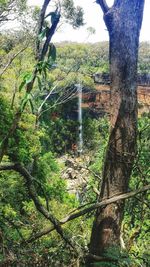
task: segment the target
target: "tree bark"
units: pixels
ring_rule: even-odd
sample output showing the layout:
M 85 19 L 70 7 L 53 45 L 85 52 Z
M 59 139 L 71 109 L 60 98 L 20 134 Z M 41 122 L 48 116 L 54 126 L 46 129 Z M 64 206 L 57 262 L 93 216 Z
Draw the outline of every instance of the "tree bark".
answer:
M 110 67 L 111 89 L 111 130 L 104 163 L 102 185 L 99 200 L 100 201 L 113 195 L 121 194 L 128 191 L 128 185 L 136 153 L 137 112 L 137 87 L 136 83 L 137 75 L 137 63 L 138 55 L 139 37 L 143 14 L 144 0 L 116 0 L 111 8 L 102 8 L 105 2 L 101 1 L 97 1 L 104 12 L 104 20 L 109 33 L 110 43 Z M 100 256 L 112 246 L 120 246 L 120 230 L 124 209 L 124 201 L 119 201 L 97 210 L 93 226 L 89 250 L 92 255 Z

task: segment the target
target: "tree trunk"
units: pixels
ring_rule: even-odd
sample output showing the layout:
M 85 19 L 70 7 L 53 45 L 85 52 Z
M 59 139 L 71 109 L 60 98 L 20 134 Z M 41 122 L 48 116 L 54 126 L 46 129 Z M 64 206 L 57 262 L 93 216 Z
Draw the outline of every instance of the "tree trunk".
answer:
M 128 185 L 135 157 L 136 151 L 137 114 L 137 88 L 136 83 L 139 37 L 143 14 L 144 0 L 121 0 L 115 1 L 114 5 L 110 8 L 108 8 L 105 1 L 99 1 L 98 2 L 104 12 L 104 19 L 109 33 L 110 41 L 110 66 L 111 88 L 111 128 L 109 140 L 103 168 L 103 177 L 99 201 L 117 195 L 124 193 L 128 191 Z M 120 230 L 124 209 L 124 201 L 119 201 L 119 202 L 108 205 L 104 208 L 97 209 L 95 220 L 93 226 L 90 244 L 90 255 L 102 256 L 104 252 L 113 246 L 120 246 Z M 90 259 L 91 262 L 95 260 Z

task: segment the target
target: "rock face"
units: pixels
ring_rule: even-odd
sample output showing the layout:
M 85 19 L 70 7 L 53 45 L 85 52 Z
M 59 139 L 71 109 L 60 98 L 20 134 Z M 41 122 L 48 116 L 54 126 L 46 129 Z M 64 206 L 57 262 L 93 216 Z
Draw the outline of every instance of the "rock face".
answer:
M 110 84 L 110 78 L 108 73 L 97 73 L 93 75 L 94 81 L 95 83 L 99 84 L 103 84 L 107 85 Z M 139 86 L 150 86 L 150 75 L 149 73 L 146 73 L 142 74 L 138 74 L 137 78 L 137 82 Z
M 70 194 L 75 194 L 77 198 L 81 200 L 82 198 L 83 193 L 85 192 L 89 175 L 89 171 L 87 167 L 89 163 L 90 160 L 88 156 L 84 156 L 78 157 L 67 155 L 68 156 L 64 156 L 59 160 L 64 163 L 65 167 L 62 172 L 62 178 L 66 180 L 67 182 L 67 189 Z
M 102 84 L 99 83 L 95 84 L 95 86 L 96 90 L 94 92 L 86 94 L 83 93 L 83 98 L 84 102 L 82 104 L 82 108 L 88 109 L 92 115 L 92 112 L 96 118 L 105 116 L 104 115 L 104 114 L 108 114 L 109 116 L 110 110 L 110 85 L 108 84 Z M 138 110 L 138 114 L 140 115 L 145 112 L 148 113 L 150 110 L 150 84 L 141 86 L 143 85 L 138 86 L 137 92 L 138 94 L 138 104 L 139 102 Z M 90 94 L 91 94 L 93 98 L 91 101 L 91 97 Z
M 93 116 L 97 118 L 102 117 L 106 114 L 108 114 L 109 116 L 110 110 L 110 78 L 108 73 L 97 73 L 93 75 L 93 77 L 95 84 L 95 90 L 90 91 L 85 93 L 83 89 L 83 99 L 82 108 L 88 109 Z M 138 97 L 138 104 L 139 102 L 138 111 L 139 115 L 140 115 L 145 112 L 148 113 L 150 110 L 150 74 L 146 73 L 148 74 L 138 74 L 137 78 L 138 90 L 137 89 Z

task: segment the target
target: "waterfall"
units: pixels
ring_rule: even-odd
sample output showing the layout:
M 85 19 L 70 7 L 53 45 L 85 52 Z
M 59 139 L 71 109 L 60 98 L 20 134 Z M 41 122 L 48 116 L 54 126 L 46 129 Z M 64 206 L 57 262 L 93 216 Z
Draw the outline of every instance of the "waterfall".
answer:
M 81 155 L 83 151 L 83 136 L 82 121 L 82 88 L 81 84 L 78 84 L 78 121 L 79 125 L 78 132 L 79 130 L 78 145 L 78 151 L 79 155 Z

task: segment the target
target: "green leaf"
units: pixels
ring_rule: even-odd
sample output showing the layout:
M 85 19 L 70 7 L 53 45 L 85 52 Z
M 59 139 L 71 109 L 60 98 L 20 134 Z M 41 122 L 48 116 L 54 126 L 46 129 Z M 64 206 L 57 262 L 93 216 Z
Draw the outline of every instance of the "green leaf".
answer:
M 29 99 L 29 101 L 32 113 L 34 113 L 34 107 L 33 103 L 31 99 Z
M 43 62 L 41 61 L 37 63 L 37 66 L 36 66 L 40 74 L 41 74 L 42 70 L 42 66 Z
M 30 93 L 26 93 L 24 98 L 23 99 L 21 103 L 21 112 L 23 112 L 25 108 L 28 101 L 30 102 L 32 98 L 32 95 Z M 31 103 L 30 104 L 31 106 Z M 31 108 L 32 110 L 32 107 Z
M 24 80 L 25 78 L 25 83 L 28 84 L 32 81 L 33 77 L 32 73 L 27 73 L 29 74 L 25 75 Z
M 47 14 L 45 18 L 46 18 L 53 15 L 54 13 L 55 15 L 55 12 L 51 12 Z
M 41 80 L 39 76 L 37 76 L 38 85 L 40 92 L 42 89 L 42 84 Z
M 23 80 L 20 85 L 19 88 L 19 92 L 21 92 L 22 88 L 25 86 L 26 82 L 27 81 Z
M 47 71 L 46 70 L 47 66 L 45 65 L 43 68 L 43 72 L 45 80 L 47 77 Z
M 23 112 L 27 103 L 28 100 L 27 99 L 23 99 L 21 103 L 21 112 Z
M 52 59 L 54 62 L 56 59 L 56 48 L 53 43 L 50 43 L 49 47 L 48 56 L 48 60 Z
M 47 30 L 47 26 L 38 36 L 38 38 L 40 41 L 43 40 L 43 39 L 46 35 Z
M 30 83 L 32 81 L 33 77 L 32 73 L 25 73 L 23 77 L 23 79 L 19 87 L 19 92 L 21 92 L 22 88 L 26 85 Z

